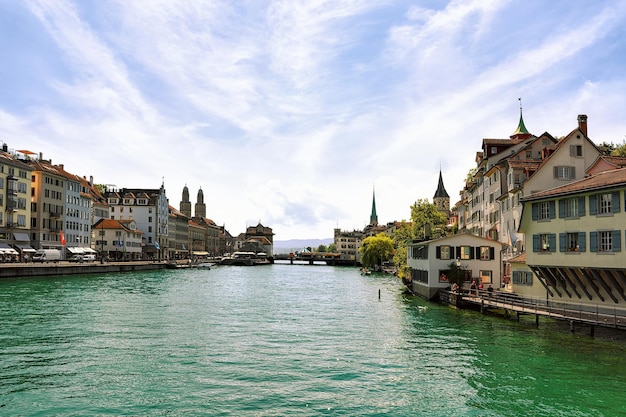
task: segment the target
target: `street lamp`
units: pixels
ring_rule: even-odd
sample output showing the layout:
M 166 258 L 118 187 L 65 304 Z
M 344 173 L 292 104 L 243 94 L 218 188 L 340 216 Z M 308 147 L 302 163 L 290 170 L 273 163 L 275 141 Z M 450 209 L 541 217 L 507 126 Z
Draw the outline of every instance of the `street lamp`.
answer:
M 456 258 L 455 265 L 456 263 L 457 268 L 461 268 L 461 262 L 460 258 Z

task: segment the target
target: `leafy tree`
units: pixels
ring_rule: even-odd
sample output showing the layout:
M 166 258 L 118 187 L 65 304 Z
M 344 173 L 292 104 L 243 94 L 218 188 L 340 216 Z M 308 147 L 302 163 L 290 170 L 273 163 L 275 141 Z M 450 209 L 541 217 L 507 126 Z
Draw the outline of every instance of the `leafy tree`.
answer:
M 447 218 L 445 214 L 438 210 L 436 205 L 429 203 L 427 199 L 418 199 L 411 207 L 411 216 L 413 231 L 413 235 L 415 239 L 426 239 L 443 236 L 447 234 L 446 225 L 447 227 Z
M 337 249 L 335 243 L 332 243 L 328 245 L 327 252 L 332 253 L 336 253 Z
M 621 145 L 616 145 L 611 153 L 612 156 L 626 157 L 626 141 L 623 141 Z
M 598 147 L 600 150 L 601 154 L 606 155 L 611 155 L 612 153 L 615 149 L 615 145 L 612 143 L 608 143 L 605 141 L 598 145 Z
M 364 239 L 360 248 L 358 249 L 363 253 L 362 262 L 367 267 L 374 267 L 378 265 L 382 265 L 383 261 L 387 260 L 394 249 L 394 245 L 392 239 L 384 233 L 380 233 L 374 236 L 370 236 Z
M 321 244 L 320 244 L 317 249 L 317 253 L 318 252 L 322 253 L 327 252 L 327 247 L 325 245 Z
M 407 250 L 409 242 L 415 238 L 411 224 L 406 222 L 402 222 L 401 226 L 394 231 L 393 237 L 393 241 L 396 249 L 393 256 L 393 262 L 397 269 L 398 278 L 403 278 L 408 277 L 410 273 L 407 261 Z

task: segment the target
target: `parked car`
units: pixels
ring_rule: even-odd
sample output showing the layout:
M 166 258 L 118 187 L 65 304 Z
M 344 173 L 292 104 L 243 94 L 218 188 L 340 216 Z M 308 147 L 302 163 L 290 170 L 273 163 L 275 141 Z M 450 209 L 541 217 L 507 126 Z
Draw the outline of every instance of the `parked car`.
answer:
M 96 255 L 94 254 L 83 254 L 82 257 L 82 261 L 87 262 L 94 262 L 96 259 Z
M 68 261 L 73 262 L 83 262 L 83 255 L 81 254 L 73 254 L 75 255 L 71 255 L 68 259 Z

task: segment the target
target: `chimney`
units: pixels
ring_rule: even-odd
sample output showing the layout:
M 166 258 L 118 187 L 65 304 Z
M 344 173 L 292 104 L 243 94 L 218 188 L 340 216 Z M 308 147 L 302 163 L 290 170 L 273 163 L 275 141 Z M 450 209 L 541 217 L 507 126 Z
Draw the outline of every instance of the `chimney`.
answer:
M 585 136 L 588 136 L 587 123 L 587 115 L 578 115 L 578 121 L 579 129 L 583 132 Z

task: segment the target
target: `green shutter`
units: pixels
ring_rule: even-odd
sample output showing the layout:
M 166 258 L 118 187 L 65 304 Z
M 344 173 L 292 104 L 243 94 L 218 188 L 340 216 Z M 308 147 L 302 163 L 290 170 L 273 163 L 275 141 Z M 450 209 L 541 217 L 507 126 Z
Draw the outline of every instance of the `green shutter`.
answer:
M 586 250 L 586 233 L 584 232 L 580 232 L 578 233 L 578 237 L 579 251 L 581 252 L 585 252 Z
M 556 246 L 556 234 L 549 234 L 548 236 L 548 240 L 550 247 L 550 252 L 555 252 L 557 251 Z
M 549 215 L 550 219 L 554 219 L 556 218 L 556 214 L 555 201 L 553 200 L 551 201 L 549 201 Z
M 532 220 L 538 220 L 539 214 L 538 215 L 539 211 L 538 203 L 532 203 Z
M 559 202 L 559 218 L 564 218 L 565 216 L 565 207 L 566 200 L 564 199 L 560 199 Z
M 620 197 L 619 192 L 613 192 L 612 195 L 612 212 L 615 213 L 619 213 L 620 211 Z
M 614 230 L 612 233 L 612 246 L 613 252 L 620 252 L 621 250 L 621 231 L 619 230 Z
M 533 252 L 539 252 L 540 250 L 540 236 L 538 235 L 533 235 Z
M 592 215 L 596 215 L 597 213 L 597 196 L 595 195 L 590 195 L 589 198 L 589 214 Z
M 578 216 L 580 217 L 585 216 L 585 197 L 579 197 L 578 200 Z
M 562 252 L 566 252 L 567 250 L 567 244 L 566 240 L 567 234 L 565 233 L 559 233 L 559 251 Z
M 436 259 L 441 259 L 441 248 L 440 246 L 436 246 Z
M 598 235 L 597 231 L 591 231 L 590 234 L 590 251 L 593 252 L 597 252 L 597 247 L 598 243 L 597 238 L 598 240 Z

